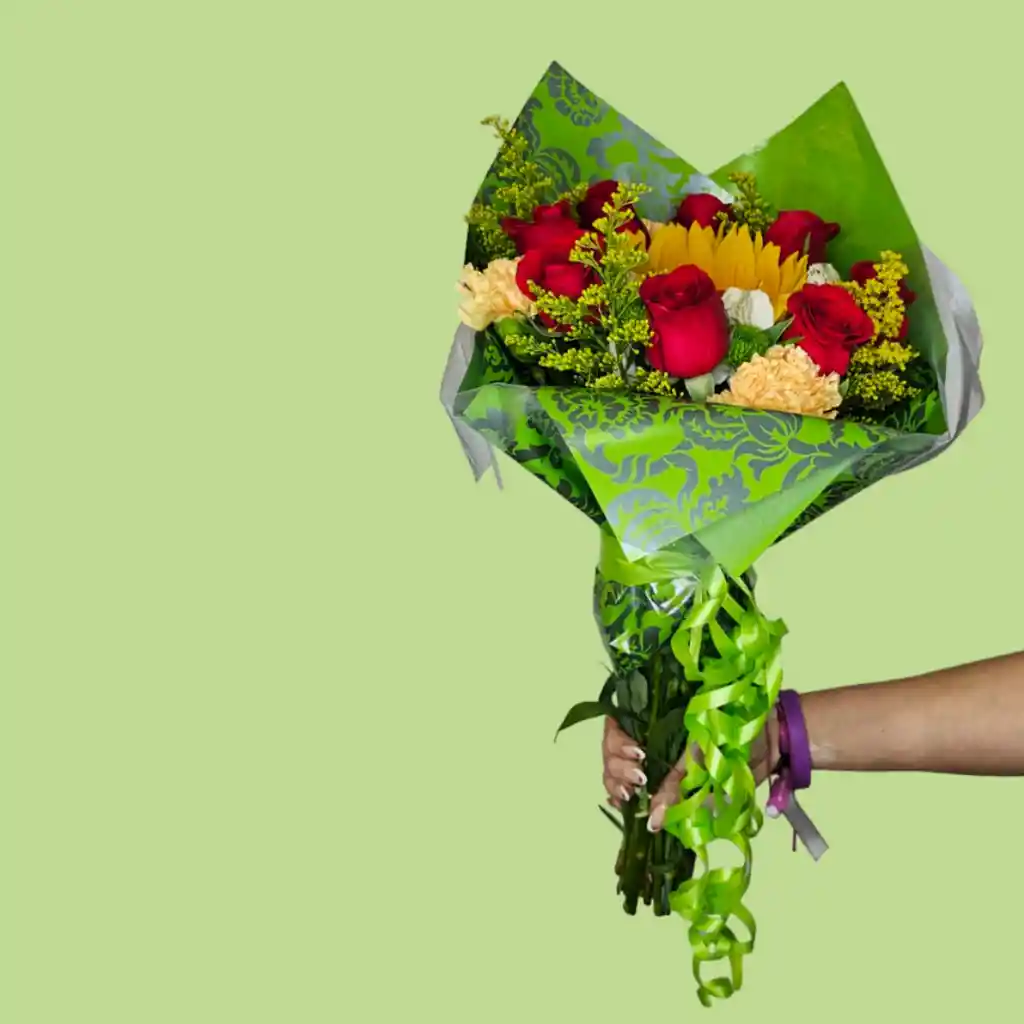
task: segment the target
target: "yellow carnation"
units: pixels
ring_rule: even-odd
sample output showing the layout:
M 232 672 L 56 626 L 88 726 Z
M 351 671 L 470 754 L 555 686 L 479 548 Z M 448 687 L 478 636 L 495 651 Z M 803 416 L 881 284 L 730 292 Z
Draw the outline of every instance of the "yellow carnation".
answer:
M 494 322 L 520 313 L 530 316 L 535 312 L 534 303 L 519 289 L 516 279 L 517 259 L 494 259 L 482 272 L 469 265 L 464 268 L 457 287 L 463 300 L 459 308 L 460 318 L 465 324 L 478 331 L 484 330 Z
M 806 352 L 797 346 L 774 346 L 763 355 L 756 355 L 748 362 L 740 366 L 732 376 L 729 390 L 721 394 L 709 397 L 708 401 L 755 409 L 768 410 L 833 419 L 842 400 L 839 388 L 840 379 L 838 374 L 821 375 L 818 367 Z

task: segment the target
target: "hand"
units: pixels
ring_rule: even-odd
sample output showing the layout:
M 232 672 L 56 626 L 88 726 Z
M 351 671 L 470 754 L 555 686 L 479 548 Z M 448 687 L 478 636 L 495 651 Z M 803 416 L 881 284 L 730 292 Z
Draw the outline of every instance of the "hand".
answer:
M 602 745 L 604 786 L 609 796 L 609 803 L 617 808 L 634 796 L 637 786 L 646 786 L 647 778 L 641 767 L 646 754 L 627 733 L 611 718 L 606 718 Z M 757 786 L 764 781 L 778 761 L 777 717 L 772 713 L 766 726 L 752 744 L 750 762 Z M 685 756 L 670 771 L 652 799 L 647 828 L 654 833 L 661 829 L 666 810 L 680 799 L 680 785 L 685 774 Z

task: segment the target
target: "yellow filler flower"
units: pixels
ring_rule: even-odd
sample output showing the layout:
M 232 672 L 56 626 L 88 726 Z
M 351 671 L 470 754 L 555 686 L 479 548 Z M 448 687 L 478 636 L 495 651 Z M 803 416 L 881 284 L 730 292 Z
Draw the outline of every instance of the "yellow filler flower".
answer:
M 781 250 L 774 244 L 765 244 L 760 231 L 752 236 L 746 225 L 733 226 L 727 230 L 701 226 L 695 222 L 689 229 L 675 223 L 662 227 L 652 238 L 648 254 L 647 270 L 653 273 L 665 273 L 687 264 L 696 265 L 710 276 L 719 292 L 733 287 L 745 290 L 759 290 L 770 296 L 776 321 L 785 314 L 789 296 L 802 288 L 806 281 L 807 257 L 793 254 L 780 263 Z

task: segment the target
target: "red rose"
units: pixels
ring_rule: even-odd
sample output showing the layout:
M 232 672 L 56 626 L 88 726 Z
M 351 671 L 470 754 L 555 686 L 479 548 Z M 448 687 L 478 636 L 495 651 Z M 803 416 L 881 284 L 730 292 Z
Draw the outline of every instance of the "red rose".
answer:
M 722 300 L 711 278 L 701 269 L 693 265 L 683 265 L 668 274 L 648 277 L 641 284 L 640 295 L 649 313 L 655 341 L 647 350 L 649 363 L 656 369 L 678 378 L 693 378 L 709 372 L 725 359 L 729 346 L 729 325 Z
M 534 209 L 531 222 L 516 218 L 505 218 L 502 222 L 502 228 L 515 244 L 520 254 L 536 249 L 553 249 L 567 253 L 585 232 L 572 217 L 569 202 L 563 201 L 549 206 L 539 206 Z
M 620 183 L 614 180 L 604 180 L 590 186 L 586 195 L 577 207 L 580 225 L 588 229 L 592 229 L 596 221 L 606 216 L 603 206 L 610 204 L 615 193 L 620 187 Z M 620 230 L 638 232 L 648 238 L 648 231 L 642 221 L 635 216 L 632 221 L 623 226 Z M 631 206 L 624 208 L 635 213 Z
M 872 261 L 861 261 L 854 264 L 850 270 L 850 279 L 859 284 L 863 284 L 867 281 L 877 277 L 877 269 Z M 905 307 L 909 307 L 916 299 L 916 294 L 907 286 L 905 278 L 900 280 L 899 287 L 899 295 L 904 303 Z M 909 327 L 909 318 L 905 315 L 896 339 L 901 341 L 906 337 Z
M 686 196 L 682 201 L 673 220 L 688 229 L 694 222 L 703 227 L 716 227 L 719 213 L 730 214 L 730 206 L 710 193 L 696 193 Z
M 870 341 L 874 334 L 874 325 L 870 317 L 859 307 L 851 294 L 841 286 L 828 284 L 818 285 L 808 284 L 789 297 L 788 310 L 794 319 L 784 335 L 786 339 L 799 338 L 798 345 L 805 350 L 823 374 L 835 372 L 842 375 L 847 372 L 852 351 L 859 345 Z
M 597 276 L 591 268 L 569 260 L 567 251 L 560 251 L 550 248 L 530 250 L 520 259 L 516 274 L 516 281 L 520 290 L 531 299 L 537 298 L 528 285 L 531 281 L 544 290 L 558 296 L 562 296 L 575 300 L 579 298 L 587 287 L 598 282 Z M 540 318 L 551 330 L 560 327 L 548 314 L 540 313 Z
M 802 255 L 806 245 L 809 264 L 826 262 L 826 244 L 839 234 L 840 228 L 839 224 L 826 222 L 814 213 L 807 211 L 782 211 L 764 234 L 765 243 L 776 244 L 781 251 L 780 259 L 784 259 L 793 254 Z

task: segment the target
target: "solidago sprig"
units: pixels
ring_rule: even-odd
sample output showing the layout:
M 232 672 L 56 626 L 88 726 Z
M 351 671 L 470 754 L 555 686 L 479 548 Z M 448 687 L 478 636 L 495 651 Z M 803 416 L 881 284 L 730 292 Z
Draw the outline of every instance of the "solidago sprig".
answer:
M 516 253 L 515 246 L 502 229 L 501 220 L 510 216 L 525 218 L 530 216 L 534 208 L 550 199 L 554 186 L 553 179 L 530 156 L 530 142 L 504 118 L 492 116 L 481 122 L 486 126 L 493 128 L 501 142 L 493 173 L 499 182 L 486 202 L 478 202 L 472 206 L 466 218 L 476 237 L 477 244 L 488 261 L 499 258 L 513 258 Z
M 880 260 L 874 264 L 876 276 L 863 282 L 844 282 L 843 286 L 852 294 L 857 303 L 870 317 L 875 327 L 874 341 L 895 340 L 899 335 L 907 308 L 901 295 L 901 283 L 910 271 L 900 254 L 886 250 L 881 253 Z
M 602 389 L 627 388 L 663 394 L 672 393 L 669 377 L 650 373 L 638 368 L 638 356 L 653 340 L 646 309 L 639 296 L 640 270 L 647 259 L 641 236 L 624 229 L 635 220 L 634 206 L 647 188 L 640 185 L 621 185 L 604 209 L 604 215 L 595 222 L 594 229 L 577 240 L 569 259 L 590 269 L 595 280 L 576 300 L 553 294 L 531 283 L 537 309 L 556 325 L 551 337 L 563 340 L 568 347 L 542 356 L 539 365 L 573 373 L 582 385 Z
M 755 174 L 748 172 L 733 172 L 728 179 L 735 185 L 738 195 L 735 202 L 730 207 L 730 215 L 721 215 L 723 224 L 730 219 L 735 223 L 747 226 L 752 236 L 759 232 L 763 234 L 775 219 L 775 212 L 759 192 Z
M 637 367 L 633 383 L 634 390 L 645 393 L 657 395 L 674 396 L 676 393 L 674 384 L 668 374 L 662 371 L 654 370 L 648 370 L 642 367 Z
M 858 347 L 851 358 L 847 379 L 845 404 L 855 416 L 859 412 L 869 419 L 897 404 L 918 396 L 921 390 L 909 382 L 907 370 L 919 357 L 918 351 L 900 339 L 906 313 L 906 305 L 902 296 L 902 283 L 909 271 L 900 254 L 888 250 L 881 253 L 879 261 L 874 264 L 875 276 L 862 282 L 843 282 L 844 286 L 874 323 L 874 335 L 871 341 Z

